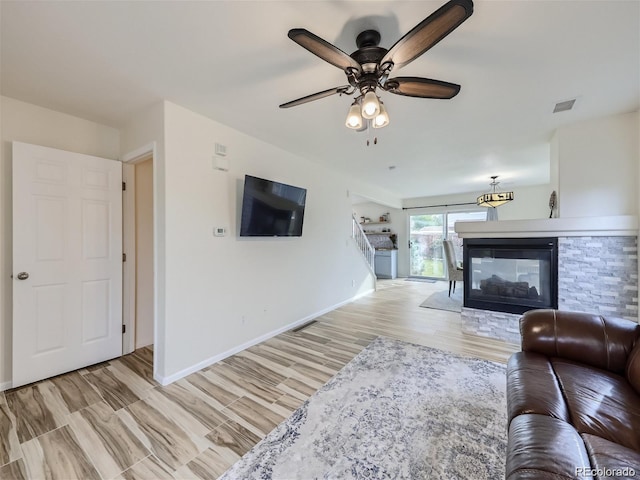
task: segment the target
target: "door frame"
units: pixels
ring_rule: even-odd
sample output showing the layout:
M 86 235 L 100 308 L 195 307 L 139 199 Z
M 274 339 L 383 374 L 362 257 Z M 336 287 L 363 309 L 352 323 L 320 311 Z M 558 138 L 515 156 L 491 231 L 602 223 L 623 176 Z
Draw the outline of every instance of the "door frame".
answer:
M 410 216 L 427 215 L 443 215 L 443 240 L 448 239 L 448 214 L 481 212 L 486 209 L 483 207 L 475 207 L 472 205 L 461 207 L 424 207 L 411 212 L 409 211 L 406 212 L 406 218 L 407 246 L 409 250 L 409 253 L 406 260 L 407 272 L 411 272 L 411 254 L 409 245 L 411 237 L 411 227 Z M 437 280 L 445 280 L 447 277 L 435 277 L 415 276 L 409 275 L 410 277 Z
M 156 141 L 124 154 L 121 160 L 123 165 L 123 180 L 126 184 L 126 188 L 123 192 L 123 251 L 126 255 L 126 260 L 123 264 L 123 324 L 126 330 L 122 337 L 123 349 L 123 355 L 131 353 L 135 350 L 136 285 L 136 229 L 135 206 L 135 164 L 151 159 L 153 163 L 153 219 L 154 223 L 153 242 L 153 259 L 154 271 L 153 286 L 154 298 L 153 302 L 154 308 L 153 329 L 154 345 L 153 354 L 154 374 L 157 363 L 157 330 L 158 326 L 157 317 L 158 308 L 157 279 L 158 252 L 157 247 L 157 171 L 156 167 L 157 152 Z

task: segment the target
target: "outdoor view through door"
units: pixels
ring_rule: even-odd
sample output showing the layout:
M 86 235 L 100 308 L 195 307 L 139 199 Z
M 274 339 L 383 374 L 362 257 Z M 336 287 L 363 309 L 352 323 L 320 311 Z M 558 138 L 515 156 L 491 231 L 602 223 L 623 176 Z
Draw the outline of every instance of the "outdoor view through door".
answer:
M 426 277 L 440 279 L 445 278 L 445 264 L 442 240 L 452 240 L 457 260 L 461 262 L 463 257 L 462 242 L 454 230 L 454 226 L 457 221 L 486 221 L 486 211 L 477 211 L 473 212 L 464 212 L 409 215 L 410 277 Z

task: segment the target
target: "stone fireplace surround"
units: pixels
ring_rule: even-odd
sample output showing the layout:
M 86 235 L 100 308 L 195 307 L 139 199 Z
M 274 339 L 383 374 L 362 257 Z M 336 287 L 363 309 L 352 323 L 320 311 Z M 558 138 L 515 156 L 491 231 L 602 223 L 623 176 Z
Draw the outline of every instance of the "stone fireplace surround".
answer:
M 636 216 L 616 216 L 612 217 L 595 217 L 479 222 L 456 222 L 455 230 L 461 238 L 512 238 L 535 237 L 558 237 L 558 309 L 578 311 L 625 318 L 638 322 L 638 220 Z M 520 315 L 462 307 L 461 314 L 463 329 L 467 333 L 494 338 L 514 343 L 520 343 L 519 324 Z

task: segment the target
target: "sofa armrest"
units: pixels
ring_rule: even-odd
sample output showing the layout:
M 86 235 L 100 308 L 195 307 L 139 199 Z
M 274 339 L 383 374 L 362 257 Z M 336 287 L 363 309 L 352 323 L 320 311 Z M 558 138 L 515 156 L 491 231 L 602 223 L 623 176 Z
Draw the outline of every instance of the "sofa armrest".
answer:
M 522 339 L 522 350 L 526 352 L 535 352 L 551 357 L 558 357 L 583 363 L 617 373 L 624 373 L 628 356 L 640 334 L 640 326 L 634 321 L 585 313 L 550 310 L 533 310 L 525 313 L 520 320 L 520 328 Z

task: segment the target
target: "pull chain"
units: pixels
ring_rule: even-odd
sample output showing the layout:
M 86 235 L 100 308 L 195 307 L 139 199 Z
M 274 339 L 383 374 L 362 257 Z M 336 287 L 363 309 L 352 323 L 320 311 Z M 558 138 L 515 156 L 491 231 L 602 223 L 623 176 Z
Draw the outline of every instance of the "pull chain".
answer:
M 367 120 L 367 135 L 368 137 L 366 141 L 366 145 L 369 146 L 370 146 L 371 133 L 371 120 Z M 378 136 L 374 137 L 373 142 L 374 145 L 377 145 L 377 137 Z

